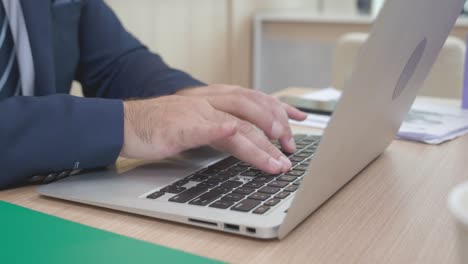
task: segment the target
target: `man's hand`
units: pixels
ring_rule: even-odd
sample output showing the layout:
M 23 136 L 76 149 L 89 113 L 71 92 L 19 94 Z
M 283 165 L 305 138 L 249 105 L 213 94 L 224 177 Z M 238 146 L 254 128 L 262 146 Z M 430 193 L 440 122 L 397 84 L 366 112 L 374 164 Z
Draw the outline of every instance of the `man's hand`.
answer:
M 189 149 L 205 145 L 209 145 L 215 148 L 229 153 L 268 173 L 274 174 L 288 171 L 291 166 L 290 162 L 268 139 L 278 139 L 285 150 L 293 153 L 296 149 L 289 124 L 287 119 L 304 120 L 306 115 L 293 107 L 283 104 L 275 98 L 259 92 L 235 86 L 217 85 L 204 87 L 183 90 L 174 95 L 152 99 L 129 101 L 124 102 L 124 142 L 121 155 L 125 157 L 151 160 L 162 159 Z

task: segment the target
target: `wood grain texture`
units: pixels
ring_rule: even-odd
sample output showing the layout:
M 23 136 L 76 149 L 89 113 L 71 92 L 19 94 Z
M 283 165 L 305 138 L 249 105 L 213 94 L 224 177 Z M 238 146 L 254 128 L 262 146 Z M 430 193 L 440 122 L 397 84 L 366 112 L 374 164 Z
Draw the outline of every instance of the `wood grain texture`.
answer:
M 283 241 L 263 241 L 250 239 L 115 211 L 42 197 L 36 194 L 33 186 L 0 192 L 0 199 L 91 226 L 221 260 L 239 263 L 455 263 L 456 257 L 454 224 L 446 207 L 446 198 L 451 188 L 468 178 L 467 173 L 466 151 L 468 147 L 468 136 L 439 146 L 431 146 L 401 141 L 395 141 L 385 153 L 318 210 Z

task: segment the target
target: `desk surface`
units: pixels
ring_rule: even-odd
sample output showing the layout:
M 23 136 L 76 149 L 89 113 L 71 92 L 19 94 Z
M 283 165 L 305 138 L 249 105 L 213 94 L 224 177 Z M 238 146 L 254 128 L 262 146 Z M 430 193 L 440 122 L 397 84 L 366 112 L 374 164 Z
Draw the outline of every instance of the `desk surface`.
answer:
M 0 192 L 0 199 L 84 224 L 208 257 L 235 263 L 455 263 L 457 259 L 455 227 L 446 205 L 446 198 L 452 187 L 468 178 L 468 135 L 456 140 L 437 146 L 433 146 L 396 140 L 385 153 L 313 214 L 283 241 L 261 241 L 135 215 L 43 197 L 36 194 L 33 187 L 27 187 Z M 125 163 L 130 161 L 119 161 Z

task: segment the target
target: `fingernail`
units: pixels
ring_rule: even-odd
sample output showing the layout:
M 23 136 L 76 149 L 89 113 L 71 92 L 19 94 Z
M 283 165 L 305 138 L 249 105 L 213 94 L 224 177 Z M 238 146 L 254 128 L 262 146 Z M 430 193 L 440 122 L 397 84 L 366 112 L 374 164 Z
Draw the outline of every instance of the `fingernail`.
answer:
M 281 170 L 283 166 L 282 162 L 279 161 L 271 157 L 268 161 L 269 163 L 270 168 L 275 171 Z
M 293 137 L 289 140 L 289 146 L 294 153 L 297 149 L 295 141 Z
M 281 159 L 279 159 L 282 164 L 282 168 L 284 172 L 289 171 L 292 165 L 291 161 L 285 157 L 283 156 L 281 157 L 279 158 Z
M 275 139 L 279 139 L 277 138 L 281 137 L 282 129 L 282 127 L 280 123 L 276 121 L 274 121 L 272 127 L 272 132 L 271 130 L 272 137 Z

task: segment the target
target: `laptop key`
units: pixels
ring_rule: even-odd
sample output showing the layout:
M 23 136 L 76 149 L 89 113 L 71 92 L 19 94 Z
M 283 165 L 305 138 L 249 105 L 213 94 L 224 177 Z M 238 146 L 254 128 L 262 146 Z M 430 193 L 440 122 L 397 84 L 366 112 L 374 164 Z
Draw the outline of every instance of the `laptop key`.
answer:
M 224 170 L 230 167 L 235 164 L 240 162 L 240 160 L 236 159 L 237 158 L 231 156 L 231 157 L 226 158 L 208 167 L 209 168 L 219 170 Z
M 283 199 L 289 196 L 290 194 L 290 192 L 282 192 L 278 194 L 273 198 L 279 199 Z
M 297 142 L 298 142 L 304 138 L 305 138 L 308 136 L 304 134 L 296 134 L 294 135 L 293 136 L 294 140 Z
M 237 173 L 243 172 L 249 169 L 249 167 L 245 166 L 235 165 L 237 166 L 234 166 L 227 171 L 232 171 L 239 172 Z
M 190 181 L 201 182 L 206 180 L 207 178 L 208 180 L 208 176 L 199 174 L 196 174 L 192 176 L 189 179 Z
M 245 176 L 252 177 L 256 176 L 261 173 L 259 170 L 258 170 L 250 169 L 252 170 L 245 171 L 240 174 L 241 176 Z
M 289 186 L 289 182 L 275 180 L 275 181 L 269 183 L 268 186 L 273 187 L 277 187 L 282 188 L 287 186 L 288 184 Z
M 288 159 L 292 162 L 301 162 L 306 159 L 303 157 L 297 157 L 293 156 Z
M 279 177 L 278 176 L 277 180 L 289 182 L 292 182 L 296 180 L 297 178 L 296 176 L 292 176 L 284 175 Z
M 265 183 L 253 181 L 251 181 L 247 183 L 242 186 L 245 187 L 257 189 L 262 187 L 266 184 Z
M 296 145 L 297 149 L 299 150 L 304 148 L 310 145 L 306 143 L 307 144 L 303 144 L 299 143 L 297 144 Z
M 270 210 L 270 207 L 268 206 L 261 206 L 259 207 L 252 212 L 255 214 L 263 214 L 269 210 Z
M 293 169 L 294 170 L 289 171 L 286 175 L 293 176 L 302 176 L 305 172 L 305 171 Z
M 228 170 L 226 171 L 221 172 L 214 176 L 214 178 L 223 178 L 225 177 L 230 178 L 235 176 L 239 174 L 237 173 L 239 172 L 233 171 Z
M 212 188 L 218 186 L 219 183 L 215 181 L 214 181 L 209 180 L 205 181 L 196 185 L 198 187 Z
M 249 196 L 248 199 L 251 199 L 263 201 L 264 201 L 271 197 L 270 196 L 269 194 L 262 193 L 256 192 L 258 193 L 255 193 Z
M 190 181 L 186 179 L 182 179 L 172 184 L 174 186 L 182 186 L 188 183 Z
M 179 186 L 169 185 L 171 186 L 167 186 L 160 190 L 162 192 L 174 194 L 177 194 L 182 192 L 186 190 L 187 188 Z
M 240 186 L 241 184 L 242 186 L 242 182 L 236 181 L 227 181 L 225 182 L 219 186 L 213 189 L 213 190 L 222 192 L 223 193 L 227 193 L 231 191 L 235 188 Z
M 313 151 L 311 152 L 316 152 L 317 148 L 317 146 L 313 145 L 312 145 L 308 147 L 304 150 L 302 151 L 304 152 L 308 152 Z
M 315 142 L 316 140 L 311 139 L 307 138 L 302 139 L 299 143 L 302 144 L 307 144 L 309 145 Z
M 222 171 L 221 169 L 213 168 L 208 168 L 204 170 L 199 173 L 200 174 L 208 176 L 212 176 Z
M 305 157 L 306 158 L 310 156 L 310 153 L 302 152 L 297 154 L 293 155 L 295 156 L 300 157 Z
M 220 184 L 230 179 L 230 177 L 224 177 L 214 176 L 210 178 L 207 181 L 218 184 Z
M 278 199 L 272 198 L 274 199 L 271 199 L 264 203 L 264 205 L 269 206 L 275 206 L 277 204 L 282 200 Z
M 273 180 L 274 178 L 274 176 L 272 175 L 260 175 L 256 177 L 252 180 L 254 182 L 267 183 Z
M 281 189 L 276 187 L 271 187 L 267 186 L 262 188 L 261 189 L 257 191 L 259 192 L 269 194 L 274 194 L 278 193 Z
M 248 195 L 254 192 L 256 190 L 252 188 L 242 187 L 240 187 L 236 189 L 232 192 L 234 193 L 246 195 Z
M 310 155 L 316 152 L 316 149 L 314 148 L 309 147 L 305 149 L 300 153 L 308 154 L 308 156 L 312 156 Z
M 226 209 L 232 206 L 235 203 L 232 201 L 223 200 L 219 200 L 209 205 L 209 207 L 221 209 Z
M 205 192 L 209 189 L 202 187 L 195 187 L 197 186 L 190 188 L 183 192 L 169 199 L 169 201 L 174 202 L 181 203 L 185 203 L 196 197 L 204 192 Z
M 155 192 L 147 196 L 146 198 L 151 199 L 156 199 L 164 195 L 165 193 L 160 191 L 156 191 L 158 192 Z
M 231 208 L 231 210 L 233 210 L 243 212 L 248 212 L 255 208 L 256 207 L 261 203 L 261 201 L 248 199 L 244 199 Z
M 298 185 L 291 185 L 284 189 L 284 191 L 291 192 L 295 192 L 299 187 Z
M 224 182 L 221 186 L 224 186 L 234 188 L 241 186 L 243 183 L 239 181 L 228 181 Z
M 205 193 L 189 202 L 189 204 L 203 206 L 205 206 L 222 196 L 223 193 L 215 191 L 210 191 L 206 193 Z
M 299 185 L 303 182 L 302 181 L 301 179 L 296 181 L 292 184 L 295 185 Z
M 317 141 L 321 139 L 321 136 L 315 135 L 309 135 L 303 139 L 307 140 L 316 141 Z
M 245 198 L 245 195 L 243 195 L 235 193 L 231 193 L 227 194 L 221 198 L 221 200 L 226 201 L 231 201 L 236 202 L 241 200 Z
M 219 185 L 221 186 L 216 187 L 211 190 L 216 191 L 224 193 L 229 193 L 233 189 L 235 188 Z
M 238 164 L 240 166 L 251 167 L 252 165 L 246 162 L 243 161 Z
M 294 170 L 305 171 L 307 170 L 308 166 L 304 165 L 300 164 L 302 165 L 299 165 L 295 167 L 294 166 Z

